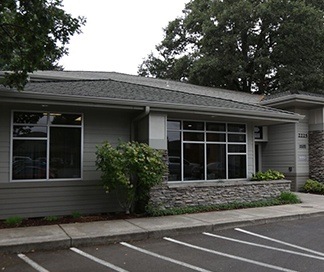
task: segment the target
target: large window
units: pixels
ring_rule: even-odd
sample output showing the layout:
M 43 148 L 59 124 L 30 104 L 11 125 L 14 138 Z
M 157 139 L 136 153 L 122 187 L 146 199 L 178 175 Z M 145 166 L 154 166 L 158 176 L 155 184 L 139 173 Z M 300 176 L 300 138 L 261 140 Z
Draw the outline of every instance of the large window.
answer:
M 190 121 L 168 120 L 168 147 L 169 169 L 169 181 L 211 180 L 215 180 L 238 179 L 247 177 L 247 143 L 246 124 L 240 124 Z
M 38 180 L 61 179 L 80 179 L 81 177 L 82 118 L 82 114 L 75 114 L 40 112 L 13 112 L 12 123 L 12 180 Z

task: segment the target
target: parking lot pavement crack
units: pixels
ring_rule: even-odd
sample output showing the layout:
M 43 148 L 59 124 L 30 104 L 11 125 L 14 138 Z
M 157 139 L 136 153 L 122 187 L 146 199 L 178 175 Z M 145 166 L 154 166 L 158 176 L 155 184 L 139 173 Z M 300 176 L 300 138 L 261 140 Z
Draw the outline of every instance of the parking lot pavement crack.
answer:
M 60 224 L 58 224 L 59 228 L 64 232 L 69 239 L 70 241 L 70 245 L 68 246 L 72 247 L 73 243 L 73 239 L 66 231 Z
M 126 219 L 124 219 L 124 221 L 136 227 L 141 229 L 142 230 L 146 231 L 146 232 L 150 231 L 148 229 L 141 226 L 135 223 L 130 220 Z

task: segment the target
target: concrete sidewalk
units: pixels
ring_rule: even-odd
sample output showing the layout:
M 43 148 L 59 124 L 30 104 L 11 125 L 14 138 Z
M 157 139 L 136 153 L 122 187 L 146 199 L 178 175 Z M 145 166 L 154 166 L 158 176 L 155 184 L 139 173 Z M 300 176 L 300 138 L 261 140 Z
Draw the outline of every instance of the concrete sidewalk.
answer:
M 107 221 L 67 224 L 24 228 L 0 229 L 0 253 L 25 252 L 36 250 L 60 249 L 64 248 L 110 243 L 124 241 L 130 241 L 174 235 L 207 231 L 212 231 L 229 228 L 246 226 L 254 224 L 262 224 L 284 220 L 288 220 L 301 219 L 306 217 L 324 215 L 324 196 L 299 193 L 297 194 L 303 202 L 299 204 L 266 207 L 234 210 L 170 216 Z

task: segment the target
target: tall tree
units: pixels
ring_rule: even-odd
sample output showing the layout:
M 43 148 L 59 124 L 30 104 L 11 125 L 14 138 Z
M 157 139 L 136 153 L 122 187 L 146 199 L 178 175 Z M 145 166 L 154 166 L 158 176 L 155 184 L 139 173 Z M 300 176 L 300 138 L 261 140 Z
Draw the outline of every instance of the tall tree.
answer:
M 170 22 L 165 29 L 165 36 L 161 43 L 156 46 L 156 53 L 151 53 L 140 66 L 138 71 L 140 75 L 181 80 L 185 80 L 194 84 L 232 89 L 248 92 L 255 91 L 262 93 L 269 93 L 280 90 L 315 90 L 323 87 L 324 79 L 324 2 L 320 0 L 191 0 L 183 11 L 183 16 Z
M 1 0 L 0 5 L 0 70 L 5 71 L 9 71 L 0 82 L 1 84 L 11 87 L 15 87 L 21 90 L 27 82 L 28 73 L 36 70 L 55 69 L 59 68 L 57 61 L 68 52 L 66 46 L 69 42 L 71 36 L 76 33 L 81 33 L 81 26 L 85 24 L 85 18 L 81 17 L 74 18 L 63 10 L 62 0 Z

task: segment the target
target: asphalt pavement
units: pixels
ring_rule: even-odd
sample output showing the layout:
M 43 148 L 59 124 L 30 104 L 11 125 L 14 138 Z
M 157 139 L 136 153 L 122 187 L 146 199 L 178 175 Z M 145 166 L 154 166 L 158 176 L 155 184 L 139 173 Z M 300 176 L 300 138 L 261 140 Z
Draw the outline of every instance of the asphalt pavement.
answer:
M 38 250 L 50 250 L 121 242 L 122 241 L 127 242 L 147 239 L 152 238 L 160 238 L 165 236 L 195 233 L 200 232 L 208 232 L 231 228 L 249 226 L 256 224 L 264 224 L 287 220 L 300 220 L 304 218 L 315 216 L 324 215 L 324 196 L 318 195 L 300 193 L 296 193 L 303 203 L 298 204 L 286 205 L 212 212 L 169 216 L 104 221 L 96 222 L 67 224 L 44 226 L 22 228 L 0 229 L 0 253 L 9 253 L 28 252 Z

